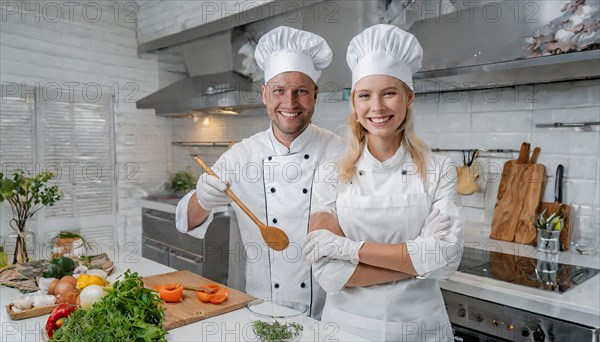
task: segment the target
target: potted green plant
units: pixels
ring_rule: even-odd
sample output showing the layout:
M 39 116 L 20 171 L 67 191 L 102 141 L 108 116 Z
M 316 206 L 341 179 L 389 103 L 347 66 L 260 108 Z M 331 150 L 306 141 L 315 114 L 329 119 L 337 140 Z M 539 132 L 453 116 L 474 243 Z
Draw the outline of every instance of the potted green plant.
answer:
M 173 191 L 173 195 L 176 196 L 179 194 L 184 194 L 191 190 L 195 188 L 196 182 L 194 178 L 189 172 L 185 171 L 179 171 L 171 177 L 170 182 L 170 187 Z
M 61 198 L 62 194 L 57 185 L 51 186 L 47 183 L 55 176 L 50 172 L 42 172 L 32 177 L 27 177 L 25 173 L 21 170 L 16 170 L 11 178 L 0 172 L 0 202 L 8 201 L 12 211 L 13 217 L 10 221 L 10 227 L 15 231 L 16 235 L 15 249 L 13 263 L 22 263 L 28 261 L 27 251 L 25 243 L 25 228 L 27 220 L 34 216 L 37 212 L 45 206 L 52 206 Z

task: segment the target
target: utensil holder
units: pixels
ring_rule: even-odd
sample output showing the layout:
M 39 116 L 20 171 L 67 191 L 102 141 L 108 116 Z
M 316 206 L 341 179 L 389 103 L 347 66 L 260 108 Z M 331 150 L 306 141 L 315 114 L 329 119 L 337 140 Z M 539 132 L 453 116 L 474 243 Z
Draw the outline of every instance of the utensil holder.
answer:
M 560 234 L 561 230 L 549 230 L 537 228 L 537 248 L 540 252 L 556 254 L 560 251 Z

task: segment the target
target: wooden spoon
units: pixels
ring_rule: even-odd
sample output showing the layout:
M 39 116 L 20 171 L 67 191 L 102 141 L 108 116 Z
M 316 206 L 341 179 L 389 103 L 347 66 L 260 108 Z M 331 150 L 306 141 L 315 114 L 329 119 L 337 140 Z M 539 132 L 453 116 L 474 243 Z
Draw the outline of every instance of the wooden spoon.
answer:
M 266 225 L 259 220 L 228 187 L 225 192 L 249 217 L 258 227 L 260 229 L 263 239 L 270 248 L 276 251 L 281 251 L 287 248 L 289 244 L 289 239 L 284 231 L 276 227 Z M 219 178 L 197 155 L 194 159 L 203 169 L 206 172 L 210 175 Z
M 208 288 L 200 287 L 198 288 L 194 287 L 184 286 L 184 290 L 196 291 L 211 294 L 216 291 L 214 288 Z

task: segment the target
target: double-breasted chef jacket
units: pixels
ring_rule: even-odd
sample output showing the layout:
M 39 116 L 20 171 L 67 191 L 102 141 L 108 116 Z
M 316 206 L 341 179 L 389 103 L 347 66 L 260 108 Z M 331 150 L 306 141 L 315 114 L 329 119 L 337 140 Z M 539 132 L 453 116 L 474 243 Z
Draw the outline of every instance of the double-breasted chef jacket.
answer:
M 314 265 L 315 276 L 328 293 L 322 319 L 336 324 L 342 330 L 376 341 L 449 341 L 453 339 L 452 332 L 437 279 L 447 278 L 457 269 L 462 253 L 464 219 L 459 198 L 455 190 L 456 176 L 455 165 L 447 158 L 433 154 L 426 164 L 427 183 L 418 175 L 411 156 L 402 145 L 393 157 L 383 162 L 377 161 L 366 148 L 358 162 L 355 175 L 347 182 L 323 182 L 315 184 L 313 212 L 329 212 L 337 215 L 340 226 L 346 237 L 356 241 L 387 243 L 392 244 L 406 242 L 413 265 L 419 276 L 410 279 L 365 287 L 343 287 L 357 266 L 347 261 L 333 260 L 319 262 Z M 454 222 L 447 236 L 441 239 L 422 233 L 425 219 L 434 208 L 440 208 L 440 214 L 450 215 Z
M 319 319 L 326 294 L 312 278 L 311 266 L 302 258 L 302 248 L 308 228 L 314 177 L 326 177 L 328 174 L 318 174 L 315 170 L 324 163 L 340 156 L 343 152 L 344 146 L 340 138 L 331 132 L 310 124 L 291 144 L 289 149 L 275 138 L 272 128 L 254 135 L 234 145 L 218 159 L 212 168 L 221 180 L 228 182 L 233 193 L 260 219 L 267 225 L 279 227 L 288 235 L 290 243 L 288 248 L 280 252 L 274 251 L 267 247 L 257 226 L 238 206 L 232 203 L 236 215 L 245 252 L 246 292 L 258 298 L 271 299 L 275 301 L 297 302 L 310 306 L 310 315 Z M 212 220 L 212 212 L 203 224 L 189 231 L 187 225 L 187 211 L 188 201 L 195 192 L 191 191 L 179 202 L 176 212 L 178 230 L 199 238 L 203 238 Z

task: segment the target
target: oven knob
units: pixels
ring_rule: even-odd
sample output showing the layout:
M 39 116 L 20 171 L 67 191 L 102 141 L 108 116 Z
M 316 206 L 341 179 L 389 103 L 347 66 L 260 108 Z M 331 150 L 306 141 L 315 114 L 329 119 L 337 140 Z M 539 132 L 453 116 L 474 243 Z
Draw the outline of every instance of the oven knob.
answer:
M 477 312 L 474 316 L 475 320 L 478 322 L 482 322 L 484 319 L 483 315 L 482 315 L 478 313 Z
M 530 331 L 526 328 L 523 328 L 521 331 L 521 336 L 524 337 L 528 337 L 530 335 Z
M 534 342 L 541 342 L 545 341 L 545 334 L 541 327 L 541 326 L 538 325 L 538 327 L 533 333 L 533 338 Z
M 460 308 L 458 311 L 457 315 L 462 318 L 466 316 L 466 309 L 464 308 Z

